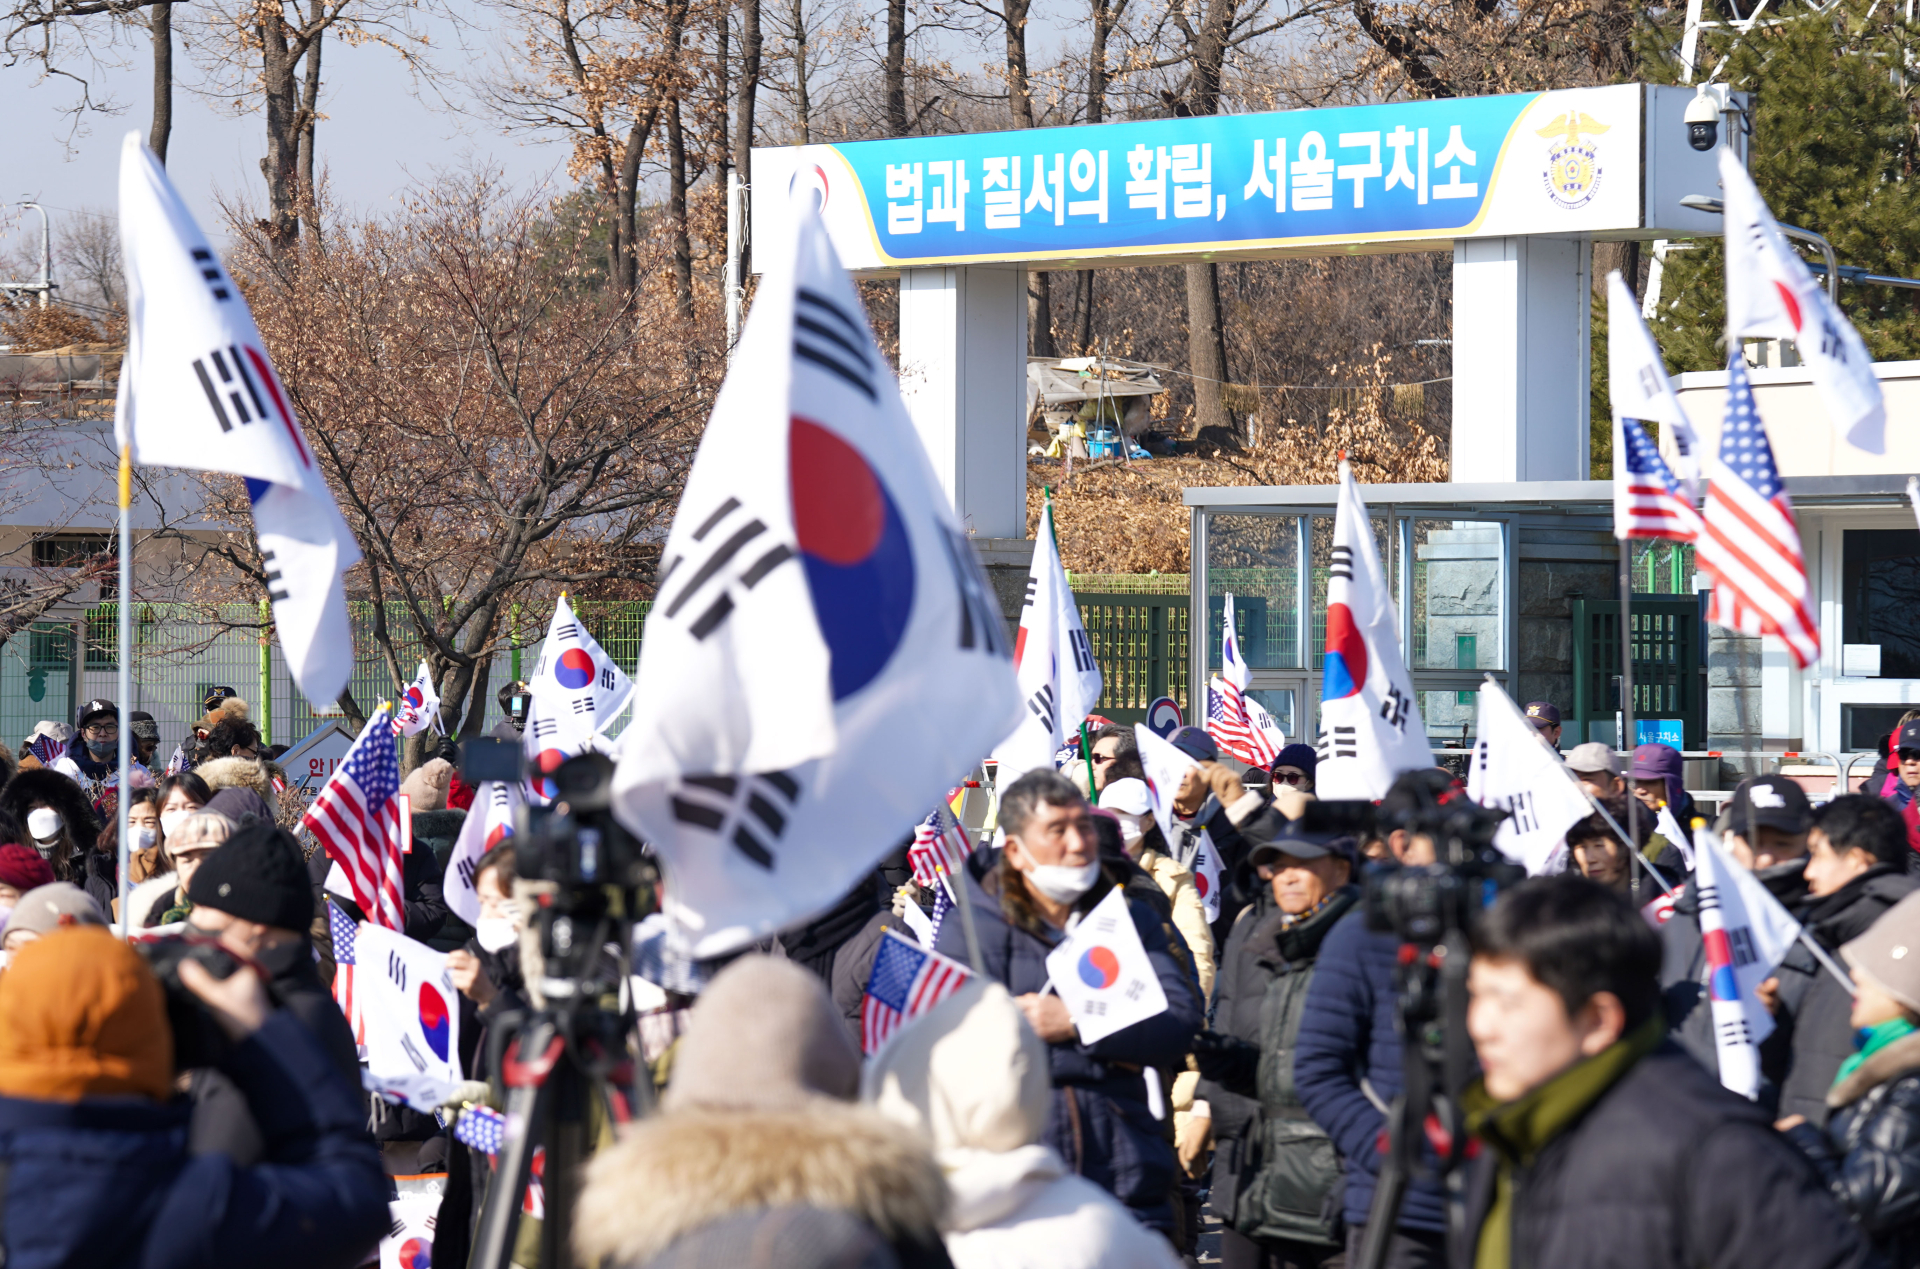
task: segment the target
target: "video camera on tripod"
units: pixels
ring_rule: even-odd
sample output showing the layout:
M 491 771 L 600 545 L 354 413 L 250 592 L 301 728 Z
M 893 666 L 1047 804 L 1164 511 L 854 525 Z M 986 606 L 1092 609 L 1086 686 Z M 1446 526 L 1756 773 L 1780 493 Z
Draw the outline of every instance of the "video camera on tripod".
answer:
M 1439 1174 L 1447 1190 L 1450 1231 L 1458 1238 L 1464 1231 L 1465 1205 L 1461 1165 L 1465 1162 L 1467 1135 L 1458 1100 L 1477 1067 L 1466 1025 L 1466 975 L 1471 954 L 1470 927 L 1503 889 L 1525 878 L 1525 868 L 1509 862 L 1492 841 L 1506 814 L 1474 804 L 1443 771 L 1425 770 L 1402 774 L 1377 809 L 1366 803 L 1322 803 L 1321 816 L 1367 818 L 1375 832 L 1408 834 L 1411 855 L 1433 858 L 1433 863 L 1384 865 L 1369 871 L 1364 900 L 1370 928 L 1396 934 L 1401 941 L 1396 972 L 1396 1023 L 1403 1039 L 1404 1091 L 1389 1108 L 1387 1145 L 1369 1213 L 1358 1269 L 1379 1269 L 1384 1264 L 1409 1180 L 1420 1165 L 1419 1144 L 1431 1137 L 1439 1154 Z
M 505 1269 L 509 1265 L 535 1146 L 544 1147 L 545 1214 L 541 1234 L 542 1265 L 571 1265 L 570 1224 L 581 1166 L 587 1154 L 590 1102 L 619 1123 L 651 1110 L 652 1086 L 631 1049 L 635 1018 L 623 989 L 630 971 L 632 927 L 655 906 L 658 873 L 641 844 L 612 814 L 613 761 L 593 751 L 567 759 L 544 777 L 554 791 L 548 806 L 526 808 L 526 822 L 515 835 L 516 895 L 530 910 L 529 930 L 522 940 L 522 968 L 535 1008 L 503 1017 L 488 1030 L 487 1074 L 506 1090 L 506 1132 L 480 1217 L 470 1264 L 480 1269 Z M 470 784 L 527 779 L 521 746 L 502 740 L 469 740 L 462 748 L 462 780 Z

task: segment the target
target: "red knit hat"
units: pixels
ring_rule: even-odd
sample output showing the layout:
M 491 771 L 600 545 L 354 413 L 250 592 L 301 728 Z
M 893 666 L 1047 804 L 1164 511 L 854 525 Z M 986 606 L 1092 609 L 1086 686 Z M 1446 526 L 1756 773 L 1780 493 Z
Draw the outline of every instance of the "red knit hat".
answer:
M 55 879 L 52 869 L 36 850 L 24 845 L 10 843 L 0 846 L 0 884 L 11 886 L 23 894 L 42 885 L 51 884 Z

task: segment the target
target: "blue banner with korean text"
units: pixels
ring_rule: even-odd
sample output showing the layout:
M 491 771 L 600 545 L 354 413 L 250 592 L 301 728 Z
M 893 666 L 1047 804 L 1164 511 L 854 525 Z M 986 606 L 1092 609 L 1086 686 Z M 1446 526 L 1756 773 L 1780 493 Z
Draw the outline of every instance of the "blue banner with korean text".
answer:
M 1336 243 L 1368 244 L 1519 233 L 1586 233 L 1635 227 L 1641 222 L 1641 87 L 1620 85 L 1594 89 L 1229 116 L 1197 117 L 756 150 L 754 172 L 756 237 L 767 242 L 790 197 L 817 199 L 842 256 L 853 269 L 992 260 L 1092 260 L 1115 256 L 1211 254 Z

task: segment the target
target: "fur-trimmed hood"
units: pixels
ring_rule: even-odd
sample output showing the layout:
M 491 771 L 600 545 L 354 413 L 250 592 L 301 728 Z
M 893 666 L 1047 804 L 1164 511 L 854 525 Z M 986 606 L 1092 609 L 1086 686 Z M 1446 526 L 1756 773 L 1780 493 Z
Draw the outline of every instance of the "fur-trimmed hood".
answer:
M 1829 1108 L 1839 1109 L 1852 1104 L 1880 1085 L 1920 1069 L 1920 1031 L 1893 1042 L 1869 1057 L 1849 1075 L 1837 1081 L 1826 1097 Z
M 217 792 L 226 788 L 241 788 L 254 792 L 271 806 L 277 805 L 277 795 L 272 783 L 275 777 L 285 781 L 285 771 L 276 764 L 266 760 L 231 756 L 209 760 L 193 768 L 194 773 L 206 782 L 210 790 Z
M 937 1245 L 949 1200 L 948 1188 L 927 1147 L 905 1130 L 868 1111 L 823 1100 L 805 1109 L 749 1112 L 688 1109 L 666 1112 L 636 1124 L 619 1143 L 590 1162 L 575 1221 L 576 1248 L 583 1260 L 625 1266 L 645 1264 L 680 1237 L 734 1212 L 796 1204 L 853 1213 L 893 1244 Z
M 93 850 L 99 828 L 85 791 L 74 779 L 57 771 L 44 768 L 19 770 L 0 792 L 0 808 L 17 820 L 24 833 L 29 808 L 37 803 L 45 803 L 59 813 L 76 848 L 78 858 Z

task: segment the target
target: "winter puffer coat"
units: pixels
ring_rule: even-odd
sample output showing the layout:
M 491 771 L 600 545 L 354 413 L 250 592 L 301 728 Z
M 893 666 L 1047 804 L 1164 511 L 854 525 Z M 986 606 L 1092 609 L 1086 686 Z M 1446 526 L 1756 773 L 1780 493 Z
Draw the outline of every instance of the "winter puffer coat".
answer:
M 1791 1065 L 1781 1087 L 1778 1117 L 1801 1114 L 1816 1125 L 1824 1125 L 1829 1113 L 1827 1099 L 1842 1063 L 1854 1052 L 1851 987 L 1845 987 L 1801 946 L 1796 946 L 1779 969 L 1781 1012 L 1792 1028 Z M 1920 879 L 1888 865 L 1876 865 L 1831 895 L 1809 899 L 1797 913 L 1807 931 L 1830 952 L 1862 934 L 1892 906 L 1920 886 Z
M 1812 1158 L 1835 1197 L 1867 1235 L 1891 1269 L 1911 1269 L 1920 1263 L 1920 1034 L 1912 1034 L 1887 1046 L 1835 1085 L 1826 1098 L 1833 1113 L 1824 1131 L 1809 1124 L 1796 1125 L 1787 1136 Z
M 1229 939 L 1213 1010 L 1214 1030 L 1257 1046 L 1257 1064 L 1240 1078 L 1202 1079 L 1196 1095 L 1212 1106 L 1216 1146 L 1210 1204 L 1219 1217 L 1249 1238 L 1338 1246 L 1341 1242 L 1342 1172 L 1330 1136 L 1306 1114 L 1294 1086 L 1294 1052 L 1320 947 L 1338 923 L 1360 900 L 1357 886 L 1335 890 L 1319 910 L 1290 924 L 1267 892 L 1239 917 Z
M 1201 1022 L 1202 1010 L 1191 973 L 1173 956 L 1160 918 L 1143 903 L 1128 904 L 1135 927 L 1169 1005 L 1165 1011 L 1086 1046 L 1075 1040 L 1048 1045 L 1054 1100 L 1041 1143 L 1051 1146 L 1074 1170 L 1124 1202 L 1145 1225 L 1171 1233 L 1173 1217 L 1170 1196 L 1176 1173 L 1175 1153 L 1148 1107 L 1143 1068 L 1179 1066 Z M 1043 992 L 1049 979 L 1045 959 L 1062 937 L 1056 932 L 1037 933 L 1016 925 L 1001 907 L 999 872 L 1002 855 L 977 851 L 965 871 L 986 977 L 1005 986 L 1015 997 Z M 942 923 L 936 950 L 965 964 L 968 956 L 962 921 L 951 918 Z M 1075 907 L 1084 913 L 1104 898 L 1114 881 L 1105 877 Z
M 232 1054 L 224 1066 L 255 1108 L 266 1144 L 265 1165 L 249 1169 L 220 1154 L 188 1158 L 186 1103 L 162 1106 L 128 1101 L 59 1103 L 0 1097 L 0 1250 L 9 1269 L 120 1265 L 145 1267 L 272 1265 L 280 1269 L 358 1264 L 388 1228 L 387 1180 L 366 1132 L 358 1091 L 333 1070 L 320 1045 L 296 1019 L 281 1010 Z
M 1510 1269 L 1598 1269 L 1602 1266 L 1632 1266 L 1636 1269 L 1850 1269 L 1872 1263 L 1870 1249 L 1797 1151 L 1774 1131 L 1764 1110 L 1729 1090 L 1668 1039 L 1625 1072 L 1588 1110 L 1513 1173 Z M 1476 1242 L 1492 1201 L 1499 1153 L 1488 1148 L 1468 1167 L 1466 1227 Z M 1476 1247 L 1455 1248 L 1453 1265 L 1474 1266 Z
M 1295 1047 L 1294 1080 L 1298 1097 L 1313 1120 L 1325 1130 L 1337 1146 L 1346 1169 L 1344 1215 L 1350 1226 L 1366 1222 L 1380 1163 L 1379 1142 L 1387 1121 L 1382 1110 L 1403 1088 L 1402 1044 L 1396 1025 L 1394 971 L 1400 942 L 1395 935 L 1368 929 L 1364 911 L 1351 911 L 1338 922 L 1321 946 Z M 1444 1195 L 1437 1182 L 1417 1174 L 1408 1186 L 1399 1226 L 1438 1233 L 1446 1230 Z

